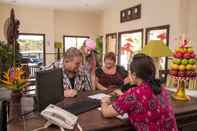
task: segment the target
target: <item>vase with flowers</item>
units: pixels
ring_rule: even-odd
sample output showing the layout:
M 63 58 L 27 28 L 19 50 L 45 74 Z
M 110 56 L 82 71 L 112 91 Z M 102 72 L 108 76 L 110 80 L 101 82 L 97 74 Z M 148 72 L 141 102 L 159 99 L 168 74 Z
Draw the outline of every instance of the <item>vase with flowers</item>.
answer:
M 1 79 L 1 82 L 2 86 L 12 91 L 11 96 L 12 101 L 15 102 L 20 102 L 22 96 L 22 92 L 25 87 L 27 87 L 27 80 L 23 78 L 24 70 L 23 72 L 22 67 L 12 67 L 8 69 L 8 71 L 3 73 L 3 79 Z

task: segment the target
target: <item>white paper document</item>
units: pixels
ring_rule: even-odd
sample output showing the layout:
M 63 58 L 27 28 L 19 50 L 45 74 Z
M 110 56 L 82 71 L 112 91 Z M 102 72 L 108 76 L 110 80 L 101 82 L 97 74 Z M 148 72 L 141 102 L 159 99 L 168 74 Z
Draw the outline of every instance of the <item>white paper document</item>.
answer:
M 116 116 L 117 118 L 122 119 L 128 119 L 128 114 L 126 112 L 124 115 L 120 115 Z
M 102 100 L 101 99 L 101 98 L 106 96 L 109 97 L 110 97 L 110 96 L 103 93 L 99 93 L 94 95 L 88 96 L 88 97 L 92 99 Z

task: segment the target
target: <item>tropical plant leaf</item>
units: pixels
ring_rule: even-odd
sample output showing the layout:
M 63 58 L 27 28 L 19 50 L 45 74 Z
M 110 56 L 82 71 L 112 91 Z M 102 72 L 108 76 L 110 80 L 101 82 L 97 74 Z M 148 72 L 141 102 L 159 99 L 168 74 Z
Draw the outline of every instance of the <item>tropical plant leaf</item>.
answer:
M 3 84 L 8 85 L 13 85 L 13 83 L 9 81 L 1 80 L 0 80 Z

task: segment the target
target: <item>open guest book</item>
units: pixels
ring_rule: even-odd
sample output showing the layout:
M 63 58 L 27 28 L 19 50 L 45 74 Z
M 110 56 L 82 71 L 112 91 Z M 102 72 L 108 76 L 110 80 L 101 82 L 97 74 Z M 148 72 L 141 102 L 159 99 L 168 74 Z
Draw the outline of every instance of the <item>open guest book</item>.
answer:
M 105 96 L 110 97 L 112 96 L 102 93 L 97 93 L 97 94 L 89 96 L 88 97 L 92 99 L 102 100 L 100 99 L 103 97 L 107 97 Z M 124 115 L 118 115 L 117 118 L 120 119 L 128 119 L 128 114 L 125 113 Z M 99 106 L 98 110 L 100 111 L 101 109 Z

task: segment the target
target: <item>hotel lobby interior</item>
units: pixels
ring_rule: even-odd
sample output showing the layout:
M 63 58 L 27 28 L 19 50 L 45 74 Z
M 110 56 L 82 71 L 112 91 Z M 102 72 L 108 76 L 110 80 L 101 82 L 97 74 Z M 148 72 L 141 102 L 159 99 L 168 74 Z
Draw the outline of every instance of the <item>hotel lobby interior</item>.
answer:
M 197 131 L 197 14 L 197 0 L 0 0 L 0 131 L 65 131 L 69 130 L 78 131 Z

